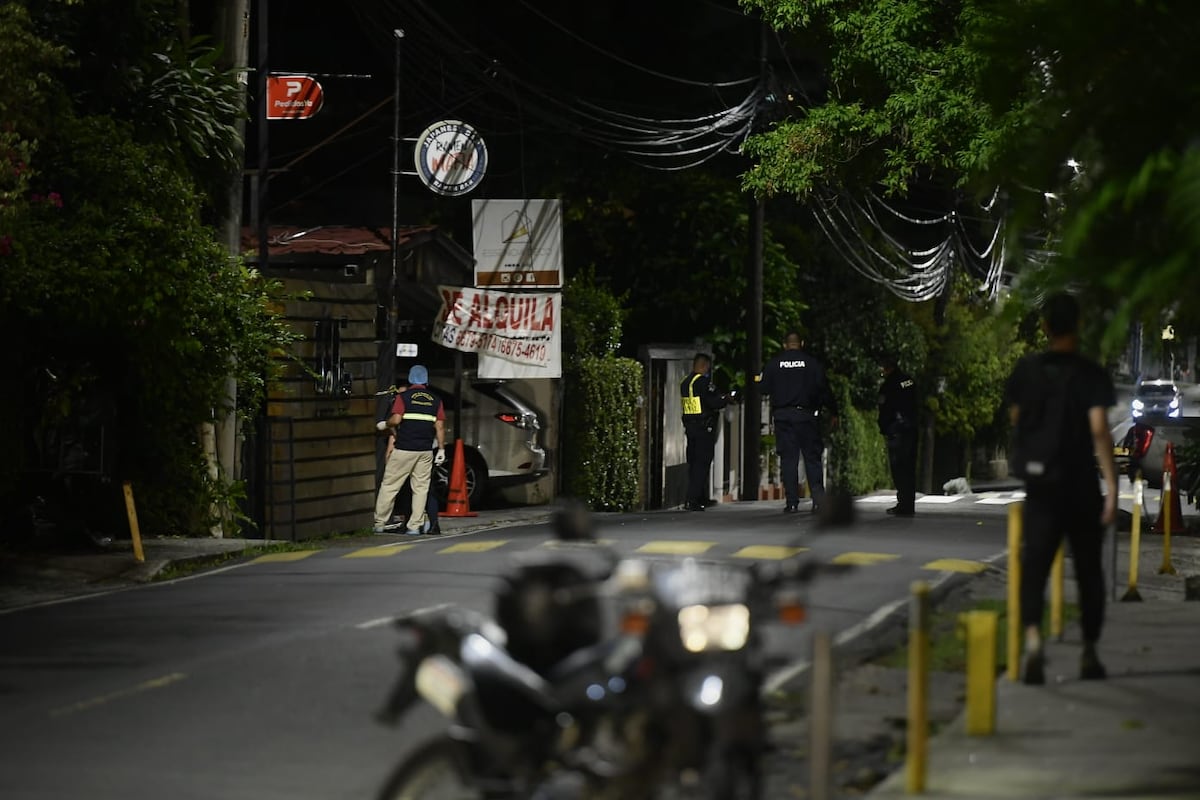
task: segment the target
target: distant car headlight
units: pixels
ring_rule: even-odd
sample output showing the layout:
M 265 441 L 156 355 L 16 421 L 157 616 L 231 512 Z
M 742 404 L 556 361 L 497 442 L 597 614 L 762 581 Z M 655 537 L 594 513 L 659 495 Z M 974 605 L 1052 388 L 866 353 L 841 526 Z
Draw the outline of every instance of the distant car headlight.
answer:
M 1179 408 L 1180 404 L 1180 397 L 1176 397 L 1171 400 L 1169 404 L 1169 408 L 1174 409 Z
M 1133 410 L 1138 411 L 1142 410 L 1145 404 L 1142 400 L 1138 398 L 1134 398 L 1131 403 Z
M 746 646 L 750 629 L 750 613 L 748 607 L 742 604 L 712 606 L 702 605 L 685 606 L 677 613 L 682 645 L 690 652 L 697 653 L 713 650 L 736 651 Z

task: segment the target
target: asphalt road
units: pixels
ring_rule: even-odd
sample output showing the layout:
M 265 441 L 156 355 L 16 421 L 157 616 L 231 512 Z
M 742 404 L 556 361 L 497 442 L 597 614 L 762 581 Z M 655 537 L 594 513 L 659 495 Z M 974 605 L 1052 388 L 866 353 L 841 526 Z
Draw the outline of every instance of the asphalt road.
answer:
M 427 708 L 415 713 L 398 729 L 381 728 L 371 717 L 385 696 L 394 672 L 393 634 L 387 622 L 396 613 L 447 601 L 490 610 L 490 588 L 511 557 L 553 545 L 547 525 L 511 528 L 391 547 L 277 554 L 249 564 L 188 579 L 0 614 L 0 795 L 8 800 L 85 797 L 94 799 L 211 798 L 371 798 L 401 752 L 436 730 L 440 720 Z M 893 519 L 882 514 L 883 504 L 864 505 L 854 528 L 818 532 L 810 515 L 783 516 L 775 504 L 735 504 L 702 514 L 664 513 L 605 517 L 598 534 L 618 550 L 674 559 L 688 554 L 717 559 L 777 558 L 803 547 L 818 558 L 859 564 L 861 568 L 829 578 L 812 592 L 812 624 L 835 632 L 860 631 L 876 611 L 907 598 L 911 581 L 969 574 L 1004 548 L 1004 496 L 992 501 L 923 506 L 917 519 Z M 802 641 L 779 639 L 793 661 L 806 655 Z

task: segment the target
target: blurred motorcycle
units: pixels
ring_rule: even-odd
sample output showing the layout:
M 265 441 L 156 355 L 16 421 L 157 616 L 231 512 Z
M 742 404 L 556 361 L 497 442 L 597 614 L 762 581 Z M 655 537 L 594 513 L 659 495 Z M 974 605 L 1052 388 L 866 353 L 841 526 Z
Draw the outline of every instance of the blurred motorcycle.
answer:
M 399 619 L 401 674 L 380 718 L 394 724 L 417 699 L 427 701 L 451 722 L 447 734 L 414 752 L 395 769 L 379 796 L 387 800 L 453 798 L 753 800 L 762 796 L 761 760 L 768 747 L 761 695 L 765 664 L 761 632 L 771 622 L 804 623 L 803 589 L 823 567 L 795 562 L 747 567 L 689 559 L 681 562 L 618 558 L 601 548 L 588 548 L 592 566 L 583 566 L 563 547 L 558 552 L 519 564 L 497 593 L 496 619 L 458 607 L 443 606 Z

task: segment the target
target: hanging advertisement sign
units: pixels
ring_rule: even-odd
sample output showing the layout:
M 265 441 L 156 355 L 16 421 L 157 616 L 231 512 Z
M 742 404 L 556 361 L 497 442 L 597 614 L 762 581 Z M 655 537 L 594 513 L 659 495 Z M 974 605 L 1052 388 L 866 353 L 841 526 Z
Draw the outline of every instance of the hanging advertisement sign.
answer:
M 562 253 L 562 219 L 561 202 L 556 199 L 496 200 L 472 200 L 472 222 L 475 263 L 475 283 L 477 287 L 514 288 L 560 288 L 563 284 Z
M 452 349 L 479 354 L 479 376 L 489 378 L 511 378 L 524 377 L 561 378 L 561 293 L 518 294 L 462 287 L 441 286 L 442 307 L 434 321 L 432 341 Z
M 487 148 L 480 134 L 468 124 L 458 120 L 443 120 L 430 125 L 418 137 L 414 151 L 415 166 L 418 177 L 431 191 L 444 196 L 459 196 L 472 191 L 482 180 L 486 172 L 488 160 Z
M 266 78 L 267 97 L 266 114 L 268 120 L 305 119 L 315 116 L 320 110 L 323 104 L 323 90 L 319 82 L 307 75 L 273 75 Z

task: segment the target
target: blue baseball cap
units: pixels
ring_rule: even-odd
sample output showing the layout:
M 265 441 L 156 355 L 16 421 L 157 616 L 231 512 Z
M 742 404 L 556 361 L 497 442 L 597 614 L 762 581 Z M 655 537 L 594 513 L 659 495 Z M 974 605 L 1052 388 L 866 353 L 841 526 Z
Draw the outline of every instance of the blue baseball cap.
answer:
M 421 365 L 414 365 L 409 369 L 408 377 L 410 385 L 423 385 L 428 383 L 428 372 L 425 366 Z

